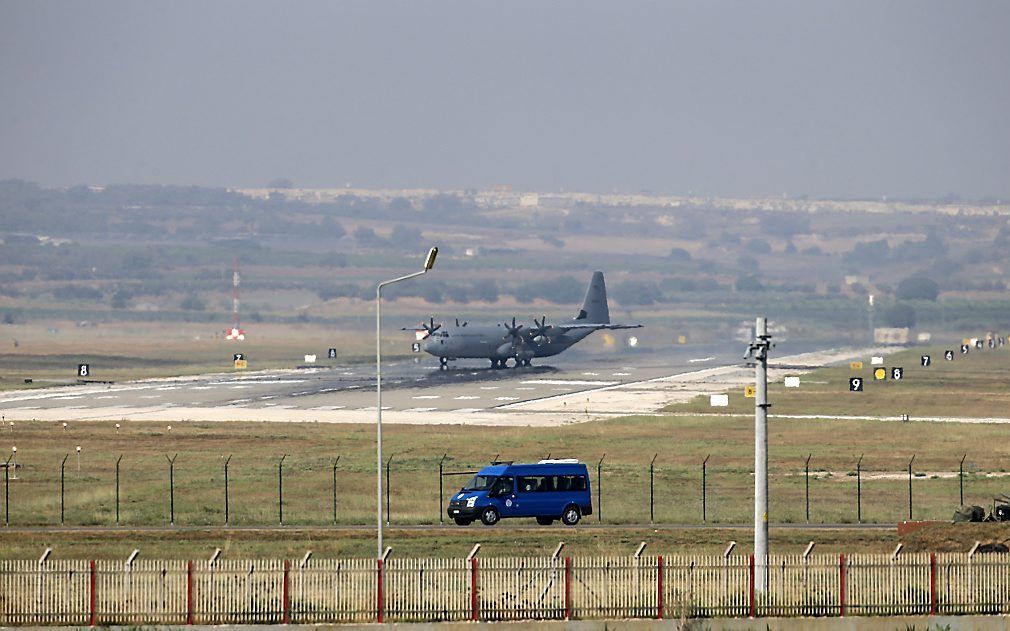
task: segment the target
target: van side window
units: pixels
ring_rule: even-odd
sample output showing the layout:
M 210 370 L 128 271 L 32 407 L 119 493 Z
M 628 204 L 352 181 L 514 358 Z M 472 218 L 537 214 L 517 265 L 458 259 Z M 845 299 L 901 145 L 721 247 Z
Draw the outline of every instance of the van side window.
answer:
M 513 493 L 513 478 L 509 477 L 499 477 L 495 485 L 495 492 L 505 495 L 509 495 Z
M 560 491 L 584 491 L 586 488 L 586 481 L 585 476 L 579 475 L 566 475 L 562 476 L 558 476 L 558 484 L 557 489 Z
M 553 492 L 583 491 L 587 489 L 585 476 L 581 475 L 556 475 L 552 476 L 521 476 L 517 478 L 519 491 L 525 493 Z
M 522 476 L 518 478 L 520 491 L 526 493 L 543 492 L 553 490 L 553 487 L 550 476 Z

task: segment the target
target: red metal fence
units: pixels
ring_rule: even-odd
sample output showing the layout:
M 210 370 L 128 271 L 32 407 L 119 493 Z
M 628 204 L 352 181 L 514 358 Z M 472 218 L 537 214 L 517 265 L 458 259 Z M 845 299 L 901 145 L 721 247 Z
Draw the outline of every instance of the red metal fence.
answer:
M 0 625 L 219 624 L 564 619 L 666 618 L 931 614 L 1010 614 L 1010 555 L 921 554 L 895 555 L 775 555 L 768 557 L 766 591 L 756 591 L 755 578 L 763 567 L 749 556 L 584 557 L 569 558 L 517 557 L 458 559 L 374 559 L 163 561 L 0 561 Z

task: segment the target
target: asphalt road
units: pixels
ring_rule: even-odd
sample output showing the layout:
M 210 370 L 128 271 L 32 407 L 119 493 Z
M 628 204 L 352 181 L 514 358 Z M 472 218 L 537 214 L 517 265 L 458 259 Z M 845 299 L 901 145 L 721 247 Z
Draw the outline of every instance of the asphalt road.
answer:
M 299 369 L 213 374 L 204 376 L 109 384 L 91 383 L 0 393 L 0 408 L 12 418 L 42 416 L 41 411 L 59 411 L 66 418 L 99 418 L 89 411 L 111 417 L 123 414 L 135 419 L 139 410 L 154 418 L 156 412 L 194 408 L 245 411 L 255 417 L 255 411 L 284 410 L 317 412 L 350 411 L 374 413 L 376 405 L 374 364 L 303 367 Z M 649 380 L 709 367 L 740 364 L 739 348 L 674 347 L 664 352 L 630 351 L 603 358 L 572 352 L 542 360 L 530 367 L 494 370 L 481 361 L 457 362 L 449 370 L 439 370 L 437 359 L 426 355 L 383 364 L 383 410 L 420 413 L 443 412 L 462 414 L 489 411 L 522 403 Z

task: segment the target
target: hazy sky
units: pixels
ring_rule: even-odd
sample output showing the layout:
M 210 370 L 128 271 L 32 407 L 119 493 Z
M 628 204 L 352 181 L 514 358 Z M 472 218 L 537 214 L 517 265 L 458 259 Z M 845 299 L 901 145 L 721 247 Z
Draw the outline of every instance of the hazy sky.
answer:
M 1010 196 L 1010 3 L 1001 1 L 735 2 L 462 1 L 140 2 L 0 0 L 0 178 L 19 177 L 49 185 L 145 183 L 257 186 L 283 176 L 302 186 L 430 187 L 455 188 L 510 184 L 516 189 L 657 192 L 729 195 L 896 196 Z

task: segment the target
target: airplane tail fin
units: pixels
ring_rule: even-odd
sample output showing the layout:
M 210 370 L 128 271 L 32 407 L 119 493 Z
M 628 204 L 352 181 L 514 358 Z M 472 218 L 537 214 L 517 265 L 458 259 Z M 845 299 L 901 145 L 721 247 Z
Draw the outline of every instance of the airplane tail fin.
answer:
M 610 324 L 610 318 L 604 277 L 602 271 L 595 271 L 588 286 L 585 299 L 581 309 L 574 319 L 575 321 L 593 324 Z

